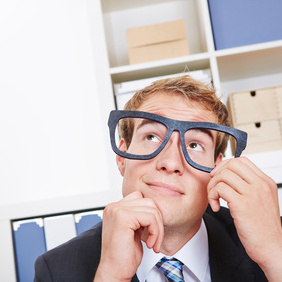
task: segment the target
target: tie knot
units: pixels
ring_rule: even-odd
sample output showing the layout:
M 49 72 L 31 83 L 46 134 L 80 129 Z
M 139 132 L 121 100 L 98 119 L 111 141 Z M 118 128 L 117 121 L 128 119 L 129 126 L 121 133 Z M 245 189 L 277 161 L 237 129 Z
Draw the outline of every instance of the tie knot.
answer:
M 182 271 L 183 263 L 175 258 L 167 259 L 169 258 L 164 257 L 156 264 L 156 268 L 157 267 L 162 271 L 169 282 L 183 282 L 184 280 Z

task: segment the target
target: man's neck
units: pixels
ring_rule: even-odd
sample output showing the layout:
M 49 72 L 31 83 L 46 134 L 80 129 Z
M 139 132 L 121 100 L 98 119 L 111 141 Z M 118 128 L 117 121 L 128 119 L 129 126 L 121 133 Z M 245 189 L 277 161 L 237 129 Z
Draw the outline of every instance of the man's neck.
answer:
M 176 253 L 194 236 L 198 231 L 201 225 L 201 221 L 200 221 L 196 224 L 192 226 L 194 227 L 169 227 L 165 226 L 164 231 L 164 237 L 163 242 L 161 246 L 160 252 L 168 256 L 172 256 Z M 145 242 L 144 238 L 147 238 L 147 233 L 146 236 L 142 236 L 142 240 Z

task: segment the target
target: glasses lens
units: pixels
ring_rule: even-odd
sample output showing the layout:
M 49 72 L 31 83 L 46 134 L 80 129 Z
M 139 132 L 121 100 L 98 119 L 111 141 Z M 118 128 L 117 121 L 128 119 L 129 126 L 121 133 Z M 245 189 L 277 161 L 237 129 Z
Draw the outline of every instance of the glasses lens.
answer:
M 236 148 L 236 140 L 230 135 L 216 130 L 202 129 L 190 129 L 185 134 L 185 143 L 187 152 L 191 160 L 197 164 L 205 167 L 214 168 L 215 164 L 215 155 L 218 148 L 222 146 L 222 142 L 226 139 L 224 143 L 231 142 L 232 146 Z
M 115 140 L 117 148 L 119 148 L 120 141 L 120 137 L 118 133 L 119 131 L 119 127 L 123 129 L 122 131 L 128 133 L 128 136 L 123 136 L 123 137 L 127 143 L 127 153 L 138 155 L 148 155 L 154 153 L 161 145 L 166 136 L 167 132 L 166 126 L 158 122 L 147 119 L 141 118 L 124 118 L 119 121 L 116 129 Z M 123 130 L 127 128 L 130 130 Z

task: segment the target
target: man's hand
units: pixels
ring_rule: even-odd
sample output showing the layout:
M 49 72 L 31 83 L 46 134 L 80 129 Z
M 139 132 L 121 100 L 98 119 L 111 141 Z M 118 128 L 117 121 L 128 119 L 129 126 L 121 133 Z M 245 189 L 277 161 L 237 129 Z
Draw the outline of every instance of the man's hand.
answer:
M 110 204 L 105 209 L 103 215 L 102 244 L 101 260 L 95 276 L 94 281 L 130 281 L 136 272 L 141 262 L 143 254 L 143 250 L 141 242 L 141 237 L 146 243 L 149 248 L 153 248 L 155 252 L 159 252 L 163 240 L 164 230 L 161 213 L 151 199 L 144 198 L 140 192 L 135 192 L 128 195 L 119 202 Z
M 258 263 L 265 273 L 269 281 L 276 281 L 277 278 L 281 279 L 282 275 L 282 232 L 279 208 L 277 185 L 273 180 L 266 175 L 249 160 L 244 157 L 222 161 L 210 174 L 212 178 L 208 185 L 208 196 L 211 207 L 215 212 L 219 210 L 219 197 L 227 202 L 230 212 L 232 216 L 240 239 L 248 254 L 254 261 Z

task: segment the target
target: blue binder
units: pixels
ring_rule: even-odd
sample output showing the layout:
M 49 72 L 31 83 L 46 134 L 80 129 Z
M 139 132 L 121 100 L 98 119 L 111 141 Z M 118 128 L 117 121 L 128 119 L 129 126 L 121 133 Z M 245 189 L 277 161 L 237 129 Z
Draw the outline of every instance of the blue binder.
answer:
M 33 281 L 34 275 L 34 264 L 37 257 L 45 252 L 46 252 L 45 236 L 44 233 L 43 220 L 40 218 L 36 219 L 14 222 L 13 225 L 14 245 L 17 265 L 17 273 L 19 282 L 26 282 Z
M 208 0 L 211 19 L 215 45 L 216 50 L 241 46 L 277 40 L 282 39 L 282 19 L 281 15 L 282 9 L 282 0 Z
M 98 210 L 96 211 L 83 213 L 77 214 L 76 213 L 75 218 L 77 234 L 78 235 L 89 229 L 98 223 L 102 221 L 102 210 Z

